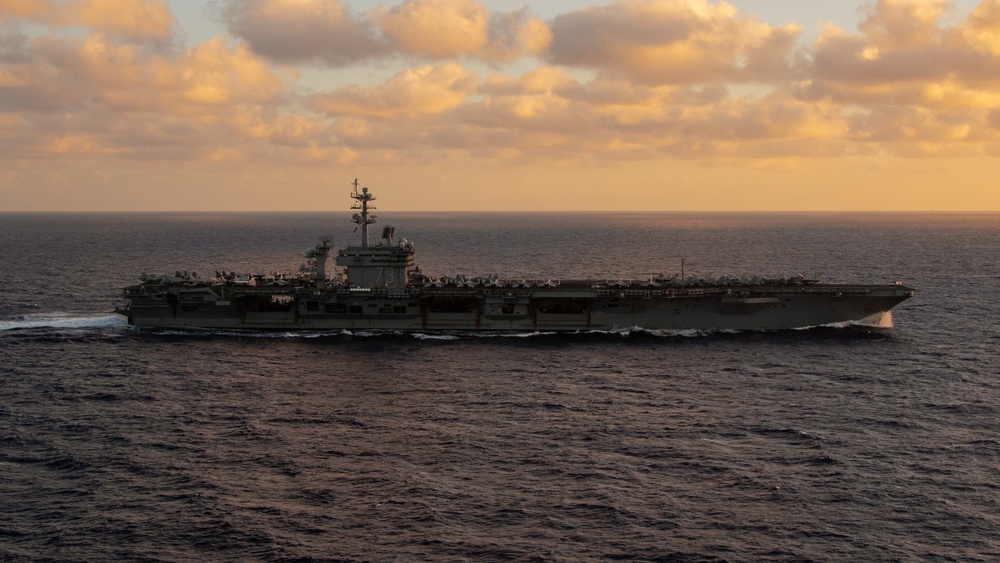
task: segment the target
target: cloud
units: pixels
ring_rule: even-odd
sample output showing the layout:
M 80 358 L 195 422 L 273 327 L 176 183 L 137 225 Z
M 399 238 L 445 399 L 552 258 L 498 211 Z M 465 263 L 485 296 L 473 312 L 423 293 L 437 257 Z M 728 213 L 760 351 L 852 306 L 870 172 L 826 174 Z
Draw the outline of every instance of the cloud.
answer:
M 253 55 L 243 43 L 229 48 L 221 38 L 216 38 L 189 50 L 176 60 L 157 59 L 153 67 L 154 86 L 157 91 L 165 93 L 165 97 L 179 100 L 183 103 L 213 106 L 223 106 L 276 103 L 283 91 L 284 83 L 282 77 L 278 75 L 265 63 Z
M 397 47 L 401 53 L 437 58 L 455 57 L 467 55 L 493 61 L 511 61 L 523 55 L 539 54 L 547 48 L 551 38 L 548 28 L 544 23 L 529 16 L 526 9 L 507 13 L 490 13 L 485 6 L 472 0 L 405 0 L 402 4 L 376 12 L 374 19 L 381 30 Z
M 489 40 L 480 55 L 486 60 L 504 62 L 514 60 L 523 56 L 534 56 L 544 54 L 548 49 L 552 40 L 551 31 L 546 23 L 529 16 L 527 9 L 523 9 L 506 13 L 492 13 L 489 22 Z
M 53 10 L 54 6 L 46 0 L 7 0 L 0 4 L 0 22 L 4 18 L 40 18 Z
M 246 41 L 254 52 L 277 62 L 288 63 L 315 62 L 330 66 L 343 66 L 390 53 L 390 46 L 368 22 L 352 13 L 338 0 L 228 0 L 216 7 L 217 16 L 228 26 L 230 32 Z
M 472 0 L 406 0 L 403 4 L 383 11 L 376 17 L 381 30 L 405 51 L 440 58 L 482 51 L 488 40 L 488 9 Z
M 164 159 L 172 157 L 198 159 L 202 146 L 241 146 L 265 137 L 279 146 L 292 146 L 295 136 L 323 135 L 294 116 L 283 115 L 279 109 L 285 98 L 288 76 L 277 73 L 242 44 L 228 46 L 220 37 L 174 54 L 160 54 L 132 45 L 119 43 L 98 32 L 83 38 L 34 37 L 22 48 L 18 61 L 0 64 L 0 116 L 20 116 L 17 120 L 7 119 L 0 151 L 4 158 L 36 158 L 44 154 L 77 155 L 116 155 L 120 158 Z
M 101 107 L 116 111 L 170 114 L 191 114 L 222 106 L 275 102 L 283 89 L 283 79 L 241 44 L 228 48 L 219 37 L 170 57 L 151 54 L 134 46 L 115 42 L 101 34 L 92 34 L 83 39 L 42 37 L 32 40 L 23 63 L 0 66 L 4 95 L 0 100 L 0 109 L 8 111 L 77 111 L 85 107 Z
M 67 2 L 58 2 L 51 0 L 8 0 L 0 4 L 0 21 L 7 19 L 25 19 L 46 25 L 58 27 L 79 26 L 136 40 L 167 41 L 172 37 L 174 19 L 165 0 L 71 0 Z
M 16 64 L 25 62 L 27 58 L 28 36 L 11 28 L 5 29 L 0 26 L 0 64 Z
M 492 13 L 483 5 L 471 0 L 407 0 L 396 6 L 383 6 L 363 14 L 353 14 L 341 0 L 224 0 L 214 8 L 217 16 L 233 34 L 245 40 L 257 54 L 282 63 L 316 63 L 331 67 L 338 67 L 375 59 L 389 59 L 400 56 L 439 59 L 466 57 L 496 62 L 505 62 L 542 53 L 548 48 L 551 37 L 547 24 L 529 16 L 527 9 L 503 13 Z
M 558 67 L 540 67 L 515 78 L 498 73 L 477 84 L 470 72 L 453 65 L 402 73 L 382 85 L 367 89 L 355 86 L 312 98 L 309 105 L 334 117 L 338 142 L 362 155 L 388 151 L 399 158 L 417 160 L 437 151 L 454 151 L 491 158 L 527 161 L 595 159 L 646 160 L 668 156 L 683 158 L 779 158 L 793 156 L 830 157 L 850 152 L 853 141 L 839 105 L 829 102 L 808 102 L 795 99 L 787 93 L 775 93 L 756 99 L 730 97 L 725 88 L 714 86 L 651 86 L 604 77 L 584 83 Z
M 941 0 L 880 0 L 866 8 L 857 34 L 851 34 L 832 25 L 823 30 L 814 47 L 806 79 L 800 83 L 797 92 L 800 100 L 811 103 L 830 102 L 838 105 L 848 128 L 847 139 L 877 147 L 890 154 L 911 157 L 930 157 L 980 154 L 1000 138 L 989 116 L 1000 104 L 1000 46 L 996 33 L 1000 28 L 1000 1 L 984 0 L 964 19 L 949 23 L 955 12 L 954 3 Z
M 174 19 L 164 0 L 79 0 L 68 5 L 67 14 L 69 22 L 78 23 L 90 28 L 118 34 L 134 39 L 166 40 L 170 38 Z
M 448 64 L 435 67 L 428 66 L 404 71 L 397 74 L 377 88 L 365 89 L 355 86 L 346 87 L 331 93 L 312 97 L 310 103 L 313 108 L 333 116 L 349 116 L 385 119 L 418 119 L 425 116 L 439 114 L 455 107 L 466 99 L 476 88 L 477 80 L 474 74 L 455 64 Z
M 675 139 L 680 137 L 708 139 L 718 137 L 734 140 L 828 138 L 843 134 L 847 128 L 839 124 L 840 116 L 834 104 L 802 102 L 784 93 L 773 93 L 758 99 L 738 99 L 730 97 L 725 89 L 717 86 L 651 86 L 604 77 L 582 84 L 560 69 L 548 67 L 534 70 L 517 79 L 496 76 L 487 81 L 479 91 L 488 97 L 481 101 L 468 104 L 464 116 L 477 122 L 527 128 L 552 127 L 556 131 L 570 135 L 600 135 L 643 138 L 645 143 L 656 138 Z
M 802 48 L 797 26 L 772 26 L 744 16 L 727 4 L 696 0 L 628 0 L 566 13 L 545 24 L 523 10 L 493 14 L 474 0 L 412 0 L 359 15 L 337 0 L 227 0 L 214 8 L 236 36 L 220 36 L 187 48 L 149 44 L 148 35 L 127 36 L 106 21 L 80 25 L 86 33 L 57 33 L 69 18 L 84 23 L 83 10 L 100 2 L 3 2 L 3 15 L 38 23 L 34 26 L 0 28 L 0 158 L 87 158 L 296 164 L 422 162 L 457 156 L 523 161 L 635 161 L 680 158 L 709 162 L 763 159 L 784 165 L 797 159 L 885 153 L 909 156 L 949 156 L 994 151 L 999 142 L 1000 0 L 983 0 L 965 19 L 958 19 L 950 3 L 885 0 L 870 4 L 856 33 L 828 26 L 810 49 Z M 296 69 L 275 62 L 325 65 L 311 70 L 309 89 L 326 80 L 344 84 L 354 77 L 335 68 L 364 61 L 392 75 L 373 87 L 354 85 L 305 96 Z M 541 58 L 504 65 L 532 53 Z M 127 5 L 153 7 L 159 3 L 133 1 Z
M 864 6 L 860 9 L 865 16 L 858 27 L 875 48 L 879 46 L 905 50 L 918 49 L 939 42 L 942 31 L 938 24 L 952 3 L 947 0 L 879 0 Z
M 623 75 L 646 84 L 683 84 L 713 82 L 769 81 L 781 78 L 789 72 L 793 47 L 800 30 L 794 25 L 775 27 L 738 15 L 737 10 L 724 2 L 713 4 L 703 0 L 630 0 L 600 7 L 592 7 L 558 16 L 551 23 L 553 39 L 548 58 L 551 63 L 575 67 L 592 68 Z
M 481 100 L 468 102 L 458 116 L 468 125 L 505 130 L 516 130 L 524 134 L 532 132 L 561 135 L 572 133 L 592 126 L 592 118 L 581 106 L 567 95 L 579 87 L 579 83 L 564 71 L 553 67 L 541 67 L 516 78 L 495 75 L 485 83 L 481 91 L 486 96 Z
M 995 107 L 999 99 L 995 93 L 1000 85 L 1000 43 L 995 32 L 1000 29 L 1000 1 L 983 0 L 966 19 L 950 26 L 942 20 L 953 10 L 953 4 L 940 0 L 919 2 L 915 0 L 880 0 L 867 10 L 858 35 L 853 35 L 833 26 L 826 27 L 815 45 L 809 80 L 803 84 L 801 93 L 807 99 L 826 97 L 844 103 L 867 104 L 911 105 L 932 108 L 957 108 L 981 109 Z
M 986 53 L 993 56 L 1000 56 L 1000 0 L 982 0 L 968 17 L 966 24 L 961 30 L 962 37 L 969 46 L 979 52 Z

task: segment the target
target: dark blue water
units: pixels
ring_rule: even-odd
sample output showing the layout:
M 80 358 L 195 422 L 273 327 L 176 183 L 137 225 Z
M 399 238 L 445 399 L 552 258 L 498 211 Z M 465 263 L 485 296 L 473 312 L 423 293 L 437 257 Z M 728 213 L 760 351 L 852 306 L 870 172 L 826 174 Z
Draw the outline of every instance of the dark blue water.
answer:
M 1000 266 L 1000 215 L 647 214 L 573 215 L 380 214 L 416 245 L 418 262 L 427 273 L 574 278 L 636 279 L 679 270 L 682 257 L 692 274 L 818 275 L 829 281 L 906 282 L 919 292 L 895 310 L 896 326 L 889 335 L 833 330 L 722 334 L 440 335 L 139 331 L 110 314 L 121 288 L 143 272 L 298 269 L 302 252 L 326 232 L 342 243 L 354 238 L 344 215 L 204 214 L 88 215 L 0 214 L 0 561 L 25 561 L 655 560 L 670 561 L 992 561 L 1000 558 Z

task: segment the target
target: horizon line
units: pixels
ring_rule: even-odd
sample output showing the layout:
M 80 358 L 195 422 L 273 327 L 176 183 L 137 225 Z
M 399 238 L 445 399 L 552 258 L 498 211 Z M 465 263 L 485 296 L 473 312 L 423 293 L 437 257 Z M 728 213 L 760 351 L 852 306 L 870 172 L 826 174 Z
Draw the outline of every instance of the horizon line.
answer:
M 966 209 L 812 209 L 764 210 L 708 209 L 618 209 L 609 210 L 539 209 L 522 210 L 516 209 L 485 210 L 481 209 L 423 209 L 419 210 L 391 209 L 391 213 L 506 213 L 543 214 L 549 213 L 576 214 L 617 213 L 717 213 L 776 214 L 780 213 L 811 214 L 831 213 L 840 214 L 856 213 L 861 214 L 881 213 L 900 214 L 928 213 L 933 214 L 987 214 L 1000 213 L 999 208 L 978 210 Z M 0 210 L 0 214 L 135 214 L 188 213 L 203 214 L 212 213 L 242 214 L 261 213 L 288 214 L 317 213 L 351 213 L 351 209 L 311 210 L 278 210 L 256 209 L 252 210 L 212 209 L 188 210 L 182 209 L 148 210 L 138 209 L 116 210 L 69 210 L 52 209 L 48 210 Z

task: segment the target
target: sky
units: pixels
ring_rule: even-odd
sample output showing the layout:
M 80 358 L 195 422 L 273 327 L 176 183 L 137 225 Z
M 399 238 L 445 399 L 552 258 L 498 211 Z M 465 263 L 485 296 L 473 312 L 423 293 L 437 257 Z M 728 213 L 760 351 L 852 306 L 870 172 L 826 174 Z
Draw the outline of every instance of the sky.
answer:
M 325 211 L 346 209 L 354 178 L 377 194 L 383 211 L 469 210 L 868 211 L 1000 211 L 1000 0 L 550 0 L 542 2 L 503 0 L 0 0 L 0 211 Z

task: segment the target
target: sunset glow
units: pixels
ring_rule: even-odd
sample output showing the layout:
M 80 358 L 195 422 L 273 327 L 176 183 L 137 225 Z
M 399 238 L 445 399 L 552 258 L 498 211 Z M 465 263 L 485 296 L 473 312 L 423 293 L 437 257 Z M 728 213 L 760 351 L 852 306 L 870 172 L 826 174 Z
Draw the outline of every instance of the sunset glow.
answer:
M 856 0 L 846 20 L 842 1 L 787 2 L 683 0 L 634 0 L 522 4 L 499 0 L 405 0 L 393 2 L 334 0 L 0 0 L 0 211 L 187 210 L 340 210 L 355 176 L 398 210 L 1000 210 L 1000 0 Z

